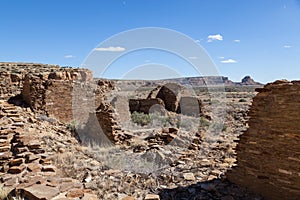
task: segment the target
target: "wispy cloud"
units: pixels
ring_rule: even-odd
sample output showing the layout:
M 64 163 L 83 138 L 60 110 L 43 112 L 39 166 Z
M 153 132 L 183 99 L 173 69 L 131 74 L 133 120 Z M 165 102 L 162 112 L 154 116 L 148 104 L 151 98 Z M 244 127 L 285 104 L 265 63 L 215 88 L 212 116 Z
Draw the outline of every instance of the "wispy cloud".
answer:
M 71 55 L 65 55 L 64 58 L 67 59 L 75 58 L 75 56 Z
M 237 63 L 237 61 L 233 59 L 225 59 L 227 60 L 223 60 L 220 62 L 226 64 Z
M 215 40 L 219 41 L 222 41 L 223 40 L 223 36 L 219 34 L 215 34 L 217 35 L 209 35 L 207 39 L 207 42 L 217 41 Z
M 224 59 L 226 57 L 221 56 L 217 57 L 220 59 Z
M 283 48 L 292 48 L 292 46 L 290 45 L 284 45 Z
M 195 56 L 191 56 L 187 58 L 190 58 L 188 59 L 195 60 L 199 58 Z
M 238 39 L 234 40 L 234 42 L 239 43 L 240 41 L 241 40 Z
M 94 51 L 98 51 L 111 52 L 121 52 L 127 50 L 123 47 L 114 47 L 110 46 L 112 47 L 103 47 L 95 48 Z

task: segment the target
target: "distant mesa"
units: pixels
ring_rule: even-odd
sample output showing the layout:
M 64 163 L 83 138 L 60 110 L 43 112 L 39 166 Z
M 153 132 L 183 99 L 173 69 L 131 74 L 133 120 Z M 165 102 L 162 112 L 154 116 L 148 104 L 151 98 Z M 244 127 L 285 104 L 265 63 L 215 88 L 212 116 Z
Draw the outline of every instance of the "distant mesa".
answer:
M 261 83 L 257 82 L 255 82 L 250 76 L 246 76 L 241 80 L 241 84 L 244 85 L 263 85 Z

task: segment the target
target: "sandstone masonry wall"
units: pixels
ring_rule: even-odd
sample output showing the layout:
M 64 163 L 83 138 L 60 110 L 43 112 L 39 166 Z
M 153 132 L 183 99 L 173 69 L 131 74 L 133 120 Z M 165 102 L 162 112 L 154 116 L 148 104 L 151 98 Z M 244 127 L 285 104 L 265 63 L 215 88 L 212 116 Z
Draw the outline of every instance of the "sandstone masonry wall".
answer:
M 108 100 L 110 93 L 114 86 L 112 81 L 102 79 L 100 80 L 94 80 L 91 71 L 83 69 L 77 69 L 67 68 L 69 69 L 59 70 L 54 72 L 38 74 L 34 73 L 29 73 L 25 76 L 22 91 L 22 97 L 33 110 L 40 113 L 65 123 L 71 123 L 79 126 L 80 130 L 78 130 L 81 141 L 87 144 L 94 143 L 102 144 L 108 142 L 106 138 L 107 137 L 112 141 L 116 141 L 115 137 L 116 131 L 120 129 L 118 125 L 120 121 L 115 111 Z
M 249 128 L 241 137 L 237 149 L 237 167 L 227 174 L 229 180 L 240 185 L 245 186 L 255 192 L 263 195 L 268 199 L 276 200 L 283 199 L 291 199 L 295 200 L 300 198 L 300 119 L 300 81 L 294 81 L 290 82 L 284 81 L 277 81 L 271 84 L 267 84 L 264 88 L 258 89 L 258 93 L 253 102 L 250 112 Z
M 54 71 L 58 71 L 60 68 L 59 66 L 55 65 L 36 64 L 32 63 L 16 63 L 4 62 L 0 62 L 0 99 L 4 99 L 6 100 L 21 93 L 21 90 L 23 86 L 23 82 L 25 75 L 29 73 L 29 72 L 36 73 L 42 73 Z
M 152 98 L 154 99 L 130 99 L 129 102 L 130 112 L 142 112 L 146 114 L 149 114 L 150 112 L 150 110 L 155 111 L 162 111 L 162 110 L 165 106 L 163 101 L 161 99 L 157 98 Z M 158 107 L 159 105 L 161 110 L 158 110 Z M 155 106 L 157 107 L 154 107 Z
M 21 93 L 23 98 L 32 109 L 38 112 L 40 112 L 57 119 L 63 122 L 69 122 L 73 120 L 73 106 L 79 107 L 82 113 L 88 115 L 89 108 L 92 103 L 92 99 L 91 99 L 93 91 L 87 94 L 83 91 L 89 86 L 89 82 L 93 81 L 92 77 L 91 72 L 87 70 L 77 69 L 70 69 L 68 70 L 48 73 L 38 74 L 30 73 L 25 75 L 22 92 Z M 73 95 L 78 95 L 78 98 L 74 98 L 80 100 L 80 102 L 73 102 Z M 74 90 L 75 86 L 78 91 Z
M 83 129 L 99 128 L 99 126 L 91 125 L 92 122 L 97 125 L 99 123 L 103 132 L 111 139 L 115 138 L 114 132 L 117 128 L 116 124 L 120 121 L 115 111 L 108 100 L 110 93 L 114 88 L 114 82 L 102 79 L 95 80 L 91 71 L 85 69 L 62 67 L 55 65 L 51 65 L 28 63 L 0 63 L 0 99 L 7 100 L 18 95 L 23 99 L 30 108 L 36 112 L 51 118 L 54 118 L 64 123 L 77 122 L 84 126 L 88 125 L 91 127 Z M 99 130 L 97 129 L 92 132 L 96 135 L 87 135 L 91 140 L 96 139 L 102 139 L 97 136 Z M 106 109 L 99 109 L 101 105 L 105 105 Z M 97 118 L 98 121 L 92 120 Z

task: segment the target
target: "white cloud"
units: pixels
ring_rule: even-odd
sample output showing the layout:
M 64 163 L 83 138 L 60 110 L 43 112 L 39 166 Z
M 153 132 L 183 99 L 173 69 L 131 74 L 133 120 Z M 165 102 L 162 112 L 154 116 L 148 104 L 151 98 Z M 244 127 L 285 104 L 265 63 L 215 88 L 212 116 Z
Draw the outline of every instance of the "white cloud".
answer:
M 233 59 L 225 59 L 227 60 L 222 60 L 221 63 L 228 64 L 233 63 L 237 63 L 237 61 Z
M 283 48 L 292 48 L 292 46 L 290 45 L 284 45 Z
M 200 40 L 195 40 L 196 43 L 200 43 Z
M 187 58 L 190 58 L 188 59 L 195 60 L 199 58 L 195 56 L 191 56 Z
M 234 42 L 239 43 L 240 41 L 241 40 L 238 39 L 234 40 Z
M 226 57 L 221 56 L 217 58 L 221 59 L 224 59 Z
M 110 46 L 112 47 L 103 47 L 95 48 L 94 51 L 98 51 L 113 52 L 121 52 L 127 50 L 123 47 L 114 47 Z
M 75 56 L 71 55 L 65 55 L 64 58 L 67 59 L 75 58 Z
M 207 42 L 211 42 L 216 40 L 221 41 L 223 40 L 223 36 L 219 34 L 215 34 L 217 35 L 209 35 L 207 39 Z

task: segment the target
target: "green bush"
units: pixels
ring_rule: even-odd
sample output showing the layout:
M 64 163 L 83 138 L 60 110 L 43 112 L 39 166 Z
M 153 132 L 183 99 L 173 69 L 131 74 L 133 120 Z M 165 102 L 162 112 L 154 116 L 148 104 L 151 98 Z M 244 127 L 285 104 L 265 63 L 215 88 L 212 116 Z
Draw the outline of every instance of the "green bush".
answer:
M 135 111 L 135 113 L 134 111 L 131 115 L 131 118 L 132 122 L 137 124 L 143 126 L 150 124 L 152 121 L 152 120 L 149 114 L 140 113 Z
M 205 117 L 201 116 L 200 119 L 200 126 L 206 128 L 211 125 L 210 124 L 210 123 Z

